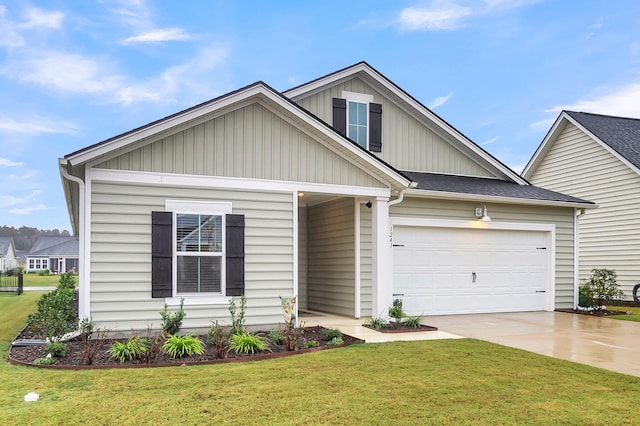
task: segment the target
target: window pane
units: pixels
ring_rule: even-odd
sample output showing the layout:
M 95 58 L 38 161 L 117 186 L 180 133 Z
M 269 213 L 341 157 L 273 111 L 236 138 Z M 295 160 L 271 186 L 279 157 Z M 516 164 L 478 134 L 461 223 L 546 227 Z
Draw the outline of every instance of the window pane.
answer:
M 204 257 L 190 256 L 177 256 L 177 289 L 178 293 L 221 293 L 221 257 L 217 256 L 208 256 Z
M 222 252 L 222 216 L 183 214 L 178 214 L 176 218 L 177 252 Z

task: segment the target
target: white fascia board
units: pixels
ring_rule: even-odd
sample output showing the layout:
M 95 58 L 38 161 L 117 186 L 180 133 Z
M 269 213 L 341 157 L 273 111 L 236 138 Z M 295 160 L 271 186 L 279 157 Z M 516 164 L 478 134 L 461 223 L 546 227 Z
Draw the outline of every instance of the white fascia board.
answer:
M 590 209 L 597 208 L 597 204 L 547 200 L 541 200 L 522 198 L 494 196 L 478 194 L 472 194 L 430 190 L 411 189 L 406 191 L 405 197 L 445 199 L 464 201 L 471 201 L 490 202 L 508 204 L 521 204 L 543 206 L 565 207 Z
M 276 192 L 302 192 L 349 196 L 376 197 L 390 197 L 390 188 L 379 188 L 352 186 L 299 182 L 238 178 L 201 176 L 174 174 L 167 174 L 155 172 L 126 171 L 102 169 L 92 169 L 92 181 L 101 181 L 119 183 L 135 183 L 159 186 L 188 186 L 202 188 L 237 189 Z
M 474 144 L 431 111 L 425 107 L 377 72 L 362 62 L 357 65 L 314 81 L 308 84 L 283 92 L 283 94 L 291 99 L 295 99 L 302 95 L 308 95 L 323 88 L 324 86 L 349 77 L 360 72 L 364 72 L 371 78 L 379 84 L 416 110 L 448 135 L 452 137 L 503 174 L 517 183 L 524 185 L 530 184 L 516 173 L 489 155 L 484 151 Z

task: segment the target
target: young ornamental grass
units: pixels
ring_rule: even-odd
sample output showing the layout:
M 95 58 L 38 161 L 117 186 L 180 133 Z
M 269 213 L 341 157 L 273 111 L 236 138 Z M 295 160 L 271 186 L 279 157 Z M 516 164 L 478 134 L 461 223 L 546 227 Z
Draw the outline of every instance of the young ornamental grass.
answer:
M 204 343 L 195 336 L 191 335 L 182 336 L 176 335 L 170 335 L 163 344 L 162 348 L 162 352 L 166 354 L 173 359 L 185 357 L 185 356 L 200 355 L 204 355 Z
M 121 363 L 141 358 L 143 354 L 149 350 L 151 343 L 149 339 L 141 338 L 138 336 L 132 336 L 125 342 L 116 342 L 109 348 L 108 352 L 111 359 L 116 359 Z
M 266 338 L 256 334 L 244 332 L 239 334 L 234 334 L 231 339 L 229 348 L 239 354 L 252 354 L 259 352 L 267 351 L 271 352 Z

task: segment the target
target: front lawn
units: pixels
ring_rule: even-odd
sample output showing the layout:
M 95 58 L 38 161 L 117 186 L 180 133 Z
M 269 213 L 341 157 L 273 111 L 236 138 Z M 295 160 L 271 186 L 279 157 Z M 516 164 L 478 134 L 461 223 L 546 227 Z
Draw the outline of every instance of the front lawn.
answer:
M 300 424 L 417 424 L 421 425 L 546 424 L 633 424 L 637 422 L 629 407 L 635 406 L 640 396 L 640 378 L 620 374 L 470 339 L 357 345 L 268 361 L 168 368 L 59 371 L 0 365 L 0 424 Z M 8 340 L 18 332 L 37 297 L 27 295 L 0 298 L 0 356 L 7 357 Z M 32 391 L 40 393 L 40 401 L 25 404 L 24 395 Z
M 612 306 L 611 309 L 617 309 L 622 311 L 626 311 L 628 314 L 614 315 L 608 317 L 610 318 L 619 319 L 623 320 L 640 322 L 640 306 Z
M 57 287 L 60 279 L 60 275 L 56 275 L 52 274 L 48 275 L 39 275 L 35 273 L 31 273 L 27 274 L 23 274 L 23 287 Z M 77 276 L 76 281 L 77 283 Z

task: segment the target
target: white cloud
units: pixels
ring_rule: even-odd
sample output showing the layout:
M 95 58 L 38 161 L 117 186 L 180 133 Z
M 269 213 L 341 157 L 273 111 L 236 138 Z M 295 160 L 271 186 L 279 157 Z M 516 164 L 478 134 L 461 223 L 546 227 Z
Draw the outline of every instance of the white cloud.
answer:
M 453 94 L 454 93 L 450 93 L 447 95 L 438 97 L 431 102 L 428 106 L 429 109 L 434 109 L 444 104 L 450 99 Z
M 0 167 L 13 167 L 22 166 L 23 164 L 24 163 L 16 162 L 12 161 L 8 159 L 0 157 Z
M 58 11 L 50 12 L 35 8 L 29 8 L 26 12 L 26 21 L 19 26 L 26 29 L 41 28 L 60 29 L 64 16 L 63 12 Z
M 27 35 L 38 29 L 61 29 L 64 14 L 59 11 L 46 11 L 36 8 L 30 8 L 26 10 L 24 21 L 12 21 L 5 18 L 7 14 L 7 10 L 6 6 L 0 5 L 0 46 L 4 46 L 10 48 L 15 48 L 26 45 L 26 42 L 23 33 Z
M 74 134 L 78 128 L 74 124 L 60 120 L 47 118 L 42 116 L 22 113 L 19 119 L 13 118 L 0 114 L 0 133 L 12 133 L 29 135 L 30 136 L 44 134 Z
M 549 118 L 538 121 L 530 124 L 529 127 L 532 131 L 536 132 L 545 131 L 549 129 L 553 124 L 555 120 L 555 117 L 551 117 L 553 118 Z
M 146 43 L 155 43 L 167 41 L 177 41 L 193 39 L 193 36 L 189 35 L 179 28 L 169 28 L 165 29 L 155 29 L 123 40 L 123 44 Z
M 500 138 L 501 137 L 497 136 L 479 144 L 482 146 L 484 146 L 489 145 L 499 140 Z
M 637 101 L 640 99 L 640 83 L 633 83 L 616 89 L 609 93 L 600 96 L 590 100 L 579 100 L 571 104 L 565 105 L 558 105 L 544 111 L 558 113 L 563 110 L 597 113 L 608 115 L 614 115 L 640 118 L 640 102 Z
M 38 211 L 48 210 L 48 208 L 43 204 L 39 204 L 34 206 L 29 206 L 22 208 L 14 208 L 9 210 L 10 213 L 20 215 L 28 215 L 33 212 Z
M 398 22 L 401 30 L 406 31 L 429 30 L 445 30 L 458 28 L 461 24 L 463 19 L 472 13 L 471 8 L 457 5 L 457 4 L 444 1 L 438 1 L 433 3 L 429 8 L 409 7 L 402 10 L 399 15 Z

